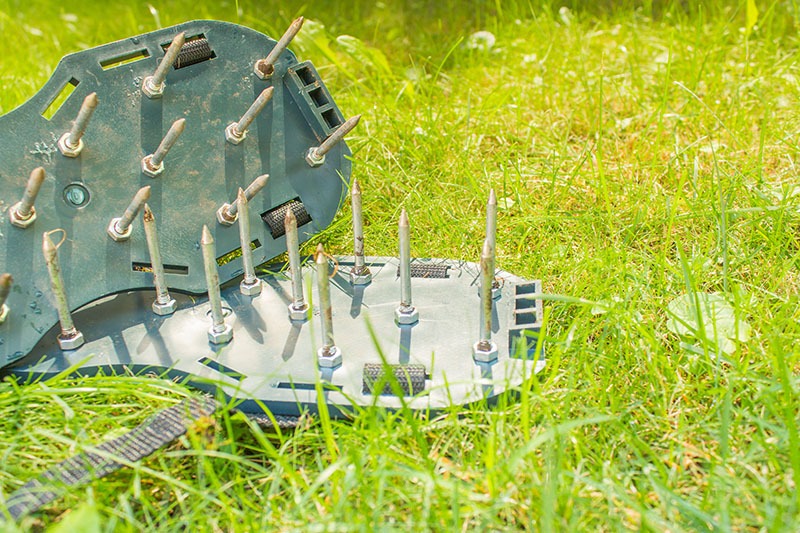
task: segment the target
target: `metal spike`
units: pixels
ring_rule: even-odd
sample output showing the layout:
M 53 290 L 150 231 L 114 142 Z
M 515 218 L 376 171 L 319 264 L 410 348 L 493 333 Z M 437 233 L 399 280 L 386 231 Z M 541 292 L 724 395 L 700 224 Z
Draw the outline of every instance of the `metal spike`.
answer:
M 308 318 L 308 312 L 309 306 L 304 299 L 302 271 L 299 250 L 299 240 L 296 217 L 291 209 L 287 209 L 284 221 L 287 251 L 288 255 L 292 285 L 292 303 L 288 305 L 289 316 L 292 321 L 306 321 Z
M 371 282 L 372 278 L 371 271 L 365 264 L 364 249 L 363 215 L 362 204 L 362 195 L 360 186 L 358 180 L 354 178 L 351 187 L 352 227 L 353 225 L 354 249 L 354 265 L 350 273 L 350 280 L 352 285 L 365 285 Z
M 222 307 L 219 283 L 219 276 L 216 259 L 215 243 L 207 226 L 205 224 L 202 231 L 201 244 L 202 252 L 212 318 L 212 324 L 208 331 L 208 339 L 213 344 L 223 344 L 231 341 L 233 337 L 232 327 L 226 323 Z
M 55 302 L 56 309 L 59 317 L 61 332 L 56 338 L 62 350 L 75 350 L 84 344 L 84 336 L 74 325 L 68 303 L 62 274 L 59 263 L 57 251 L 58 246 L 54 244 L 50 238 L 50 232 L 44 232 L 43 237 L 43 253 L 47 267 Z
M 45 177 L 45 171 L 43 167 L 37 167 L 31 172 L 24 191 L 23 198 L 9 209 L 9 217 L 12 224 L 18 227 L 23 228 L 29 227 L 36 219 L 36 211 L 34 205 L 35 201 Z
M 6 301 L 9 295 L 13 280 L 12 275 L 5 273 L 0 276 L 0 324 L 5 322 L 10 312 L 9 308 L 6 304 Z
M 173 122 L 170 128 L 154 153 L 146 156 L 142 160 L 142 170 L 144 174 L 150 177 L 156 177 L 162 173 L 164 169 L 163 161 L 170 150 L 185 129 L 185 119 L 181 118 Z
M 305 18 L 301 16 L 294 20 L 289 27 L 270 52 L 266 58 L 258 60 L 254 66 L 254 73 L 261 79 L 268 79 L 273 75 L 275 63 L 301 29 Z
M 264 89 L 238 122 L 231 123 L 225 130 L 225 134 L 226 140 L 232 144 L 237 145 L 243 141 L 246 137 L 247 131 L 250 126 L 272 97 L 274 90 L 272 86 Z
M 57 145 L 63 155 L 69 157 L 77 157 L 81 152 L 84 147 L 82 138 L 90 120 L 98 104 L 97 94 L 94 92 L 85 97 L 78 114 L 69 132 L 62 135 L 59 139 Z
M 342 361 L 342 354 L 340 349 L 335 345 L 333 332 L 332 313 L 332 306 L 331 301 L 328 259 L 323 246 L 320 242 L 317 247 L 315 260 L 318 289 L 320 304 L 320 313 L 322 328 L 322 346 L 318 351 L 318 362 L 320 367 L 325 368 L 331 368 L 339 366 Z
M 321 166 L 325 160 L 325 155 L 347 135 L 351 131 L 355 128 L 361 119 L 361 115 L 357 115 L 349 119 L 338 128 L 318 147 L 313 147 L 309 149 L 306 155 L 306 161 L 310 166 L 315 167 Z
M 165 278 L 165 274 L 158 241 L 156 222 L 153 213 L 149 207 L 145 202 L 143 214 L 143 222 L 145 235 L 149 253 L 153 276 L 153 281 L 156 294 L 156 298 L 152 305 L 152 309 L 154 313 L 160 316 L 170 315 L 175 312 L 177 305 L 176 300 L 170 296 Z
M 243 278 L 240 284 L 240 293 L 250 296 L 255 296 L 261 293 L 262 289 L 262 281 L 255 275 L 251 246 L 249 209 L 247 199 L 243 190 L 239 187 L 237 198 L 237 203 L 240 215 L 238 220 L 243 269 Z
M 153 75 L 145 77 L 142 83 L 142 92 L 150 99 L 160 98 L 163 94 L 165 86 L 165 81 L 168 71 L 174 64 L 185 42 L 186 32 L 182 32 L 174 37 L 163 58 Z
M 232 202 L 223 204 L 217 211 L 217 219 L 220 224 L 229 226 L 236 222 L 238 215 L 238 204 L 236 200 Z M 255 179 L 244 191 L 245 197 L 249 203 L 255 195 L 265 187 L 269 179 L 269 174 L 263 174 Z
M 476 362 L 491 362 L 498 358 L 498 346 L 491 340 L 492 330 L 492 314 L 494 302 L 492 295 L 492 286 L 494 279 L 495 260 L 494 251 L 489 239 L 485 239 L 480 262 L 481 292 L 480 327 L 479 340 L 473 346 L 473 356 Z
M 114 241 L 124 241 L 130 238 L 132 231 L 132 223 L 147 200 L 150 198 L 151 190 L 151 186 L 146 186 L 139 189 L 121 217 L 112 219 L 107 229 L 108 234 Z
M 395 311 L 395 320 L 400 325 L 409 325 L 418 322 L 419 318 L 419 313 L 412 303 L 411 277 L 410 268 L 411 257 L 410 256 L 410 225 L 408 216 L 406 210 L 402 209 L 398 224 L 399 236 L 399 264 L 401 288 L 401 300 L 400 304 Z
M 489 198 L 487 203 L 486 216 L 486 238 L 489 242 L 491 248 L 494 252 L 496 249 L 496 238 L 497 216 L 497 199 L 494 189 L 490 189 Z M 493 277 L 492 286 L 492 297 L 495 299 L 500 296 L 501 289 L 499 281 Z

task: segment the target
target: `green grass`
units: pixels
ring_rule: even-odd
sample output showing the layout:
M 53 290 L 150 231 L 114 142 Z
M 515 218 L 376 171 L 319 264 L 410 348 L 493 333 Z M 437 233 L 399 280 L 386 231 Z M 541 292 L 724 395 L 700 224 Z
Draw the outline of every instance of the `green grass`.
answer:
M 498 266 L 525 277 L 542 279 L 547 293 L 549 367 L 521 392 L 520 401 L 454 411 L 431 421 L 403 413 L 364 412 L 351 422 L 308 419 L 296 432 L 265 433 L 238 416 L 220 416 L 212 439 L 198 432 L 126 470 L 76 490 L 20 523 L 22 529 L 97 523 L 99 529 L 206 530 L 499 530 L 521 528 L 548 530 L 798 530 L 800 445 L 798 434 L 800 189 L 797 183 L 799 65 L 797 3 L 758 1 L 758 25 L 747 35 L 745 2 L 645 2 L 637 8 L 620 1 L 567 9 L 518 1 L 428 3 L 412 1 L 326 3 L 315 7 L 297 2 L 169 2 L 152 14 L 145 3 L 0 2 L 0 111 L 6 112 L 28 99 L 48 78 L 61 55 L 194 18 L 230 19 L 275 36 L 299 13 L 311 19 L 292 50 L 314 62 L 345 115 L 365 115 L 349 142 L 354 154 L 354 174 L 363 182 L 368 254 L 394 255 L 396 219 L 402 206 L 410 211 L 415 255 L 477 260 L 482 236 L 482 209 L 490 186 L 499 194 Z M 24 386 L 0 383 L 0 490 L 7 495 L 37 473 L 82 449 L 115 435 L 191 392 L 167 381 L 129 377 L 102 377 Z M 728 354 L 707 338 L 680 338 L 668 330 L 666 307 L 675 297 L 694 292 L 720 292 L 754 331 Z M 349 214 L 347 206 L 321 238 L 332 253 L 349 253 Z M 488 53 L 464 46 L 478 29 L 493 32 L 498 42 Z

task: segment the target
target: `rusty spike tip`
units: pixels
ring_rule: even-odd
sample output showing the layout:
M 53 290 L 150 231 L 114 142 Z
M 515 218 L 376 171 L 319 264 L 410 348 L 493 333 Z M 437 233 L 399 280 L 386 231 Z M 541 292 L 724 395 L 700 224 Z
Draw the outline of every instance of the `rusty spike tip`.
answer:
M 284 220 L 285 224 L 291 224 L 293 221 L 296 225 L 296 217 L 292 209 L 287 209 L 285 215 Z
M 154 220 L 154 216 L 152 211 L 147 203 L 145 203 L 143 209 L 143 220 L 147 222 L 150 222 Z
M 238 188 L 237 197 L 237 201 L 240 205 L 248 202 L 248 200 L 243 189 L 240 187 Z
M 211 234 L 207 225 L 203 225 L 201 241 L 201 244 L 213 244 L 214 240 Z
M 304 16 L 300 16 L 294 20 L 291 24 L 290 27 L 295 28 L 298 30 L 303 27 L 304 21 Z
M 186 120 L 185 118 L 180 118 L 175 121 L 172 126 L 176 131 L 181 133 L 185 130 L 185 126 Z
M 8 273 L 3 273 L 5 274 L 0 275 L 0 287 L 6 288 L 10 287 L 13 281 L 13 279 L 12 275 Z
M 55 257 L 57 252 L 54 244 L 50 237 L 49 232 L 43 232 L 43 252 L 46 259 L 50 260 Z
M 361 189 L 360 184 L 357 178 L 354 178 L 351 185 L 351 194 L 354 195 L 360 195 L 361 193 Z
M 83 104 L 88 107 L 93 109 L 97 107 L 98 103 L 98 99 L 97 94 L 96 92 L 91 93 L 85 97 Z
M 325 257 L 325 252 L 324 247 L 322 243 L 319 243 L 316 249 L 315 260 L 318 264 L 319 263 L 327 261 Z

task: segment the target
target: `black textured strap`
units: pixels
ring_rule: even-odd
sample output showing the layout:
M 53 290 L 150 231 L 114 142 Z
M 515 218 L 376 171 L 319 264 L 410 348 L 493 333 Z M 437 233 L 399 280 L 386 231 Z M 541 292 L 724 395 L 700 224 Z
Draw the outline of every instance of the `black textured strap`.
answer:
M 136 461 L 145 457 L 184 434 L 192 423 L 198 419 L 213 414 L 219 405 L 213 398 L 207 396 L 198 398 L 191 398 L 157 413 L 131 431 L 98 446 L 99 452 L 85 452 L 63 461 L 21 487 L 7 499 L 7 512 L 15 520 L 36 510 L 57 498 L 65 488 L 80 485 L 91 480 L 100 478 L 120 469 L 124 465 L 114 458 L 123 458 L 127 463 Z

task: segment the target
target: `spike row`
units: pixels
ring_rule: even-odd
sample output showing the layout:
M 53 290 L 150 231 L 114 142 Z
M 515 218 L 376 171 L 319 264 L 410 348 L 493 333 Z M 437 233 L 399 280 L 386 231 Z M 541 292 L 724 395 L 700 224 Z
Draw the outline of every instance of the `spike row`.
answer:
M 353 226 L 354 248 L 354 265 L 350 273 L 350 280 L 352 285 L 365 285 L 370 283 L 372 279 L 372 275 L 370 269 L 365 265 L 364 248 L 363 215 L 362 200 L 362 194 L 359 182 L 354 177 L 351 188 L 352 226 Z
M 251 242 L 250 222 L 248 201 L 243 190 L 239 187 L 237 198 L 237 203 L 240 215 L 238 221 L 244 275 L 240 285 L 240 292 L 245 295 L 252 296 L 258 296 L 262 291 L 262 282 L 255 274 L 252 255 L 252 251 L 250 246 Z
M 74 326 L 66 295 L 64 282 L 59 263 L 57 250 L 61 243 L 57 245 L 50 238 L 51 233 L 65 230 L 55 230 L 43 233 L 43 253 L 49 274 L 52 293 L 55 299 L 55 304 L 59 319 L 61 331 L 57 338 L 61 350 L 75 350 L 84 344 L 84 335 Z
M 212 324 L 208 331 L 208 341 L 215 345 L 224 344 L 231 341 L 233 337 L 233 331 L 231 326 L 225 322 L 225 316 L 222 308 L 219 275 L 217 267 L 216 256 L 215 242 L 206 224 L 202 228 L 201 246 L 205 273 L 211 312 Z
M 229 124 L 225 130 L 225 136 L 227 141 L 232 144 L 237 145 L 241 143 L 246 137 L 247 131 L 251 124 L 264 108 L 271 99 L 274 91 L 273 87 L 268 87 L 261 92 L 258 97 L 244 114 L 239 121 Z
M 15 226 L 21 228 L 28 228 L 36 219 L 36 211 L 34 205 L 36 198 L 45 179 L 45 171 L 43 167 L 37 167 L 31 173 L 27 182 L 25 190 L 23 194 L 23 198 L 9 209 L 9 218 L 11 223 Z
M 13 277 L 8 273 L 0 274 L 0 324 L 4 323 L 8 317 L 10 310 L 6 303 L 8 297 L 10 292 L 13 281 Z
M 299 322 L 307 320 L 309 307 L 304 298 L 302 270 L 299 249 L 299 238 L 296 217 L 291 209 L 287 209 L 284 221 L 284 225 L 292 286 L 292 301 L 288 307 L 290 320 Z
M 274 73 L 274 66 L 279 57 L 283 53 L 294 38 L 299 32 L 304 22 L 304 17 L 301 16 L 294 20 L 286 31 L 278 41 L 266 58 L 258 60 L 254 65 L 254 72 L 261 80 L 269 79 Z
M 324 164 L 326 154 L 335 146 L 342 141 L 344 137 L 356 127 L 361 119 L 361 115 L 357 115 L 349 119 L 335 130 L 329 137 L 325 139 L 320 146 L 309 148 L 305 158 L 308 165 L 312 167 L 318 167 Z
M 224 203 L 217 211 L 217 221 L 223 225 L 229 226 L 236 222 L 238 217 L 238 202 L 234 201 L 230 203 Z M 264 174 L 259 176 L 245 189 L 244 193 L 248 203 L 265 187 L 269 179 L 269 174 Z
M 322 346 L 318 351 L 318 363 L 321 368 L 333 368 L 342 364 L 342 352 L 335 344 L 333 331 L 332 310 L 330 291 L 330 284 L 328 258 L 325 253 L 323 245 L 320 243 L 317 247 L 315 260 L 317 281 L 320 304 L 320 316 L 322 328 Z
M 152 310 L 156 315 L 163 316 L 169 315 L 175 312 L 177 305 L 176 300 L 170 296 L 166 282 L 164 268 L 160 252 L 155 218 L 149 206 L 145 202 L 143 214 L 143 222 L 146 241 L 149 253 L 153 276 L 153 281 L 156 294 L 156 298 L 152 305 Z
M 402 209 L 398 224 L 399 244 L 399 263 L 401 290 L 401 300 L 399 305 L 395 311 L 395 320 L 398 325 L 410 325 L 419 321 L 419 311 L 413 306 L 412 297 L 410 265 L 411 261 L 410 250 L 410 225 L 408 216 L 406 210 Z
M 78 114 L 70 130 L 62 135 L 59 139 L 57 143 L 58 148 L 63 156 L 74 158 L 78 156 L 82 151 L 84 147 L 84 143 L 82 139 L 91 118 L 98 104 L 97 94 L 94 92 L 85 97 Z
M 142 83 L 142 91 L 148 98 L 153 99 L 160 98 L 163 94 L 165 87 L 165 80 L 169 69 L 175 62 L 185 42 L 186 36 L 184 31 L 174 37 L 162 60 L 158 65 L 153 75 L 145 77 Z
M 151 186 L 146 186 L 139 189 L 121 217 L 113 218 L 109 224 L 107 231 L 108 235 L 114 240 L 119 242 L 128 240 L 132 233 L 132 223 L 146 202 L 150 198 L 151 190 Z

